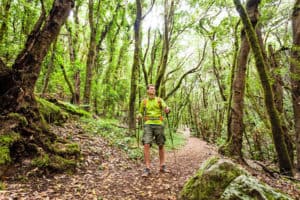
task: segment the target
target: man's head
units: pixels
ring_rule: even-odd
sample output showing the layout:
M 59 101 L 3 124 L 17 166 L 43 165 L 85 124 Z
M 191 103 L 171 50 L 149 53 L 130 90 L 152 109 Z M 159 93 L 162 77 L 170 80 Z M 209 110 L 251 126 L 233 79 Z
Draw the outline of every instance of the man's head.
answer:
M 150 97 L 154 97 L 156 93 L 155 86 L 153 84 L 149 84 L 148 86 L 147 84 L 147 93 Z

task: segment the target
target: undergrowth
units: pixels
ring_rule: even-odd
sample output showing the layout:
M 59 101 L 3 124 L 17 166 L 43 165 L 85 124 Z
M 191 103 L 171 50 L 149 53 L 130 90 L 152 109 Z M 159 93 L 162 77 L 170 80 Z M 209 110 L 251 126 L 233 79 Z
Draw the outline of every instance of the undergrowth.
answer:
M 120 128 L 118 121 L 113 119 L 98 119 L 98 120 L 91 118 L 80 118 L 83 123 L 83 128 L 90 133 L 97 135 L 100 135 L 108 141 L 111 146 L 116 146 L 124 151 L 128 154 L 130 158 L 135 160 L 139 160 L 143 158 L 143 146 L 141 142 L 137 143 L 137 136 L 139 131 L 139 140 L 140 142 L 143 134 L 143 131 L 140 129 L 135 132 L 135 136 L 129 136 L 128 129 L 124 128 Z M 172 144 L 170 137 L 170 133 L 168 129 L 169 128 L 165 128 L 165 134 L 167 139 L 165 147 L 166 147 L 166 150 L 170 150 L 174 148 L 177 149 L 185 144 L 185 139 L 183 135 L 172 132 L 174 147 Z M 157 145 L 153 145 L 154 148 L 151 148 L 155 151 L 157 151 Z

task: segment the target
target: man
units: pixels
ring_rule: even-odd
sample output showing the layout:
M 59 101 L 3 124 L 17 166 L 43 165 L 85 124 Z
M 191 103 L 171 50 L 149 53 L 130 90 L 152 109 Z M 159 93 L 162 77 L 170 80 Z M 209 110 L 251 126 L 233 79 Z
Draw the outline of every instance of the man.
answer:
M 144 120 L 144 132 L 142 140 L 144 147 L 144 158 L 146 167 L 142 176 L 146 177 L 150 175 L 150 148 L 154 139 L 159 148 L 160 172 L 166 172 L 164 144 L 166 139 L 164 134 L 164 130 L 162 113 L 165 112 L 167 115 L 170 111 L 170 110 L 162 99 L 156 96 L 156 91 L 154 85 L 151 84 L 147 86 L 147 98 L 142 101 L 140 107 L 138 117 L 139 121 L 143 116 Z

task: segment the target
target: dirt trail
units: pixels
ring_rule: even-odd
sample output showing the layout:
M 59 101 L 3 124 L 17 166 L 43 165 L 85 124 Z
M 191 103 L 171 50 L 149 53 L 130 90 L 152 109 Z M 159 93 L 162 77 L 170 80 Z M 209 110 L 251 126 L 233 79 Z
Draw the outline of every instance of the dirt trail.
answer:
M 108 143 L 100 137 L 96 136 L 90 136 L 84 133 L 79 129 L 75 130 L 77 126 L 70 124 L 66 124 L 64 128 L 57 127 L 54 129 L 65 137 L 72 135 L 74 141 L 80 142 L 84 158 L 76 173 L 70 175 L 66 174 L 59 174 L 52 176 L 34 177 L 27 174 L 29 178 L 23 174 L 17 174 L 13 177 L 4 181 L 6 189 L 0 192 L 0 199 L 92 199 L 105 199 L 109 200 L 118 199 L 128 200 L 143 199 L 159 199 L 163 200 L 176 198 L 186 179 L 191 176 L 208 157 L 216 153 L 215 149 L 199 139 L 187 136 L 187 144 L 182 148 L 173 152 L 167 152 L 167 159 L 166 163 L 170 173 L 163 174 L 159 173 L 158 160 L 157 155 L 152 155 L 152 159 L 151 176 L 147 178 L 142 178 L 141 174 L 144 167 L 140 161 L 133 161 L 128 158 L 126 154 L 116 148 L 110 147 Z M 187 135 L 189 134 L 188 129 L 182 132 Z

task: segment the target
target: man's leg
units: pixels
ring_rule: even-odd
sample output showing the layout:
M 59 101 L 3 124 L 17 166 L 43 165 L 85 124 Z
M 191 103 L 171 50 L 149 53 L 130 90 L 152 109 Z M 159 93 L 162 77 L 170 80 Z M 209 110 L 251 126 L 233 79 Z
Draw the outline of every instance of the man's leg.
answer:
M 150 125 L 145 125 L 144 128 L 144 134 L 142 140 L 144 147 L 144 159 L 145 165 L 146 167 L 142 176 L 145 177 L 149 176 L 150 174 L 150 148 L 152 143 L 153 137 L 152 129 Z
M 164 145 L 160 145 L 159 148 L 159 153 L 160 165 L 160 169 L 162 169 L 162 168 L 165 164 L 165 156 Z
M 144 144 L 144 157 L 146 168 L 150 169 L 150 144 Z

